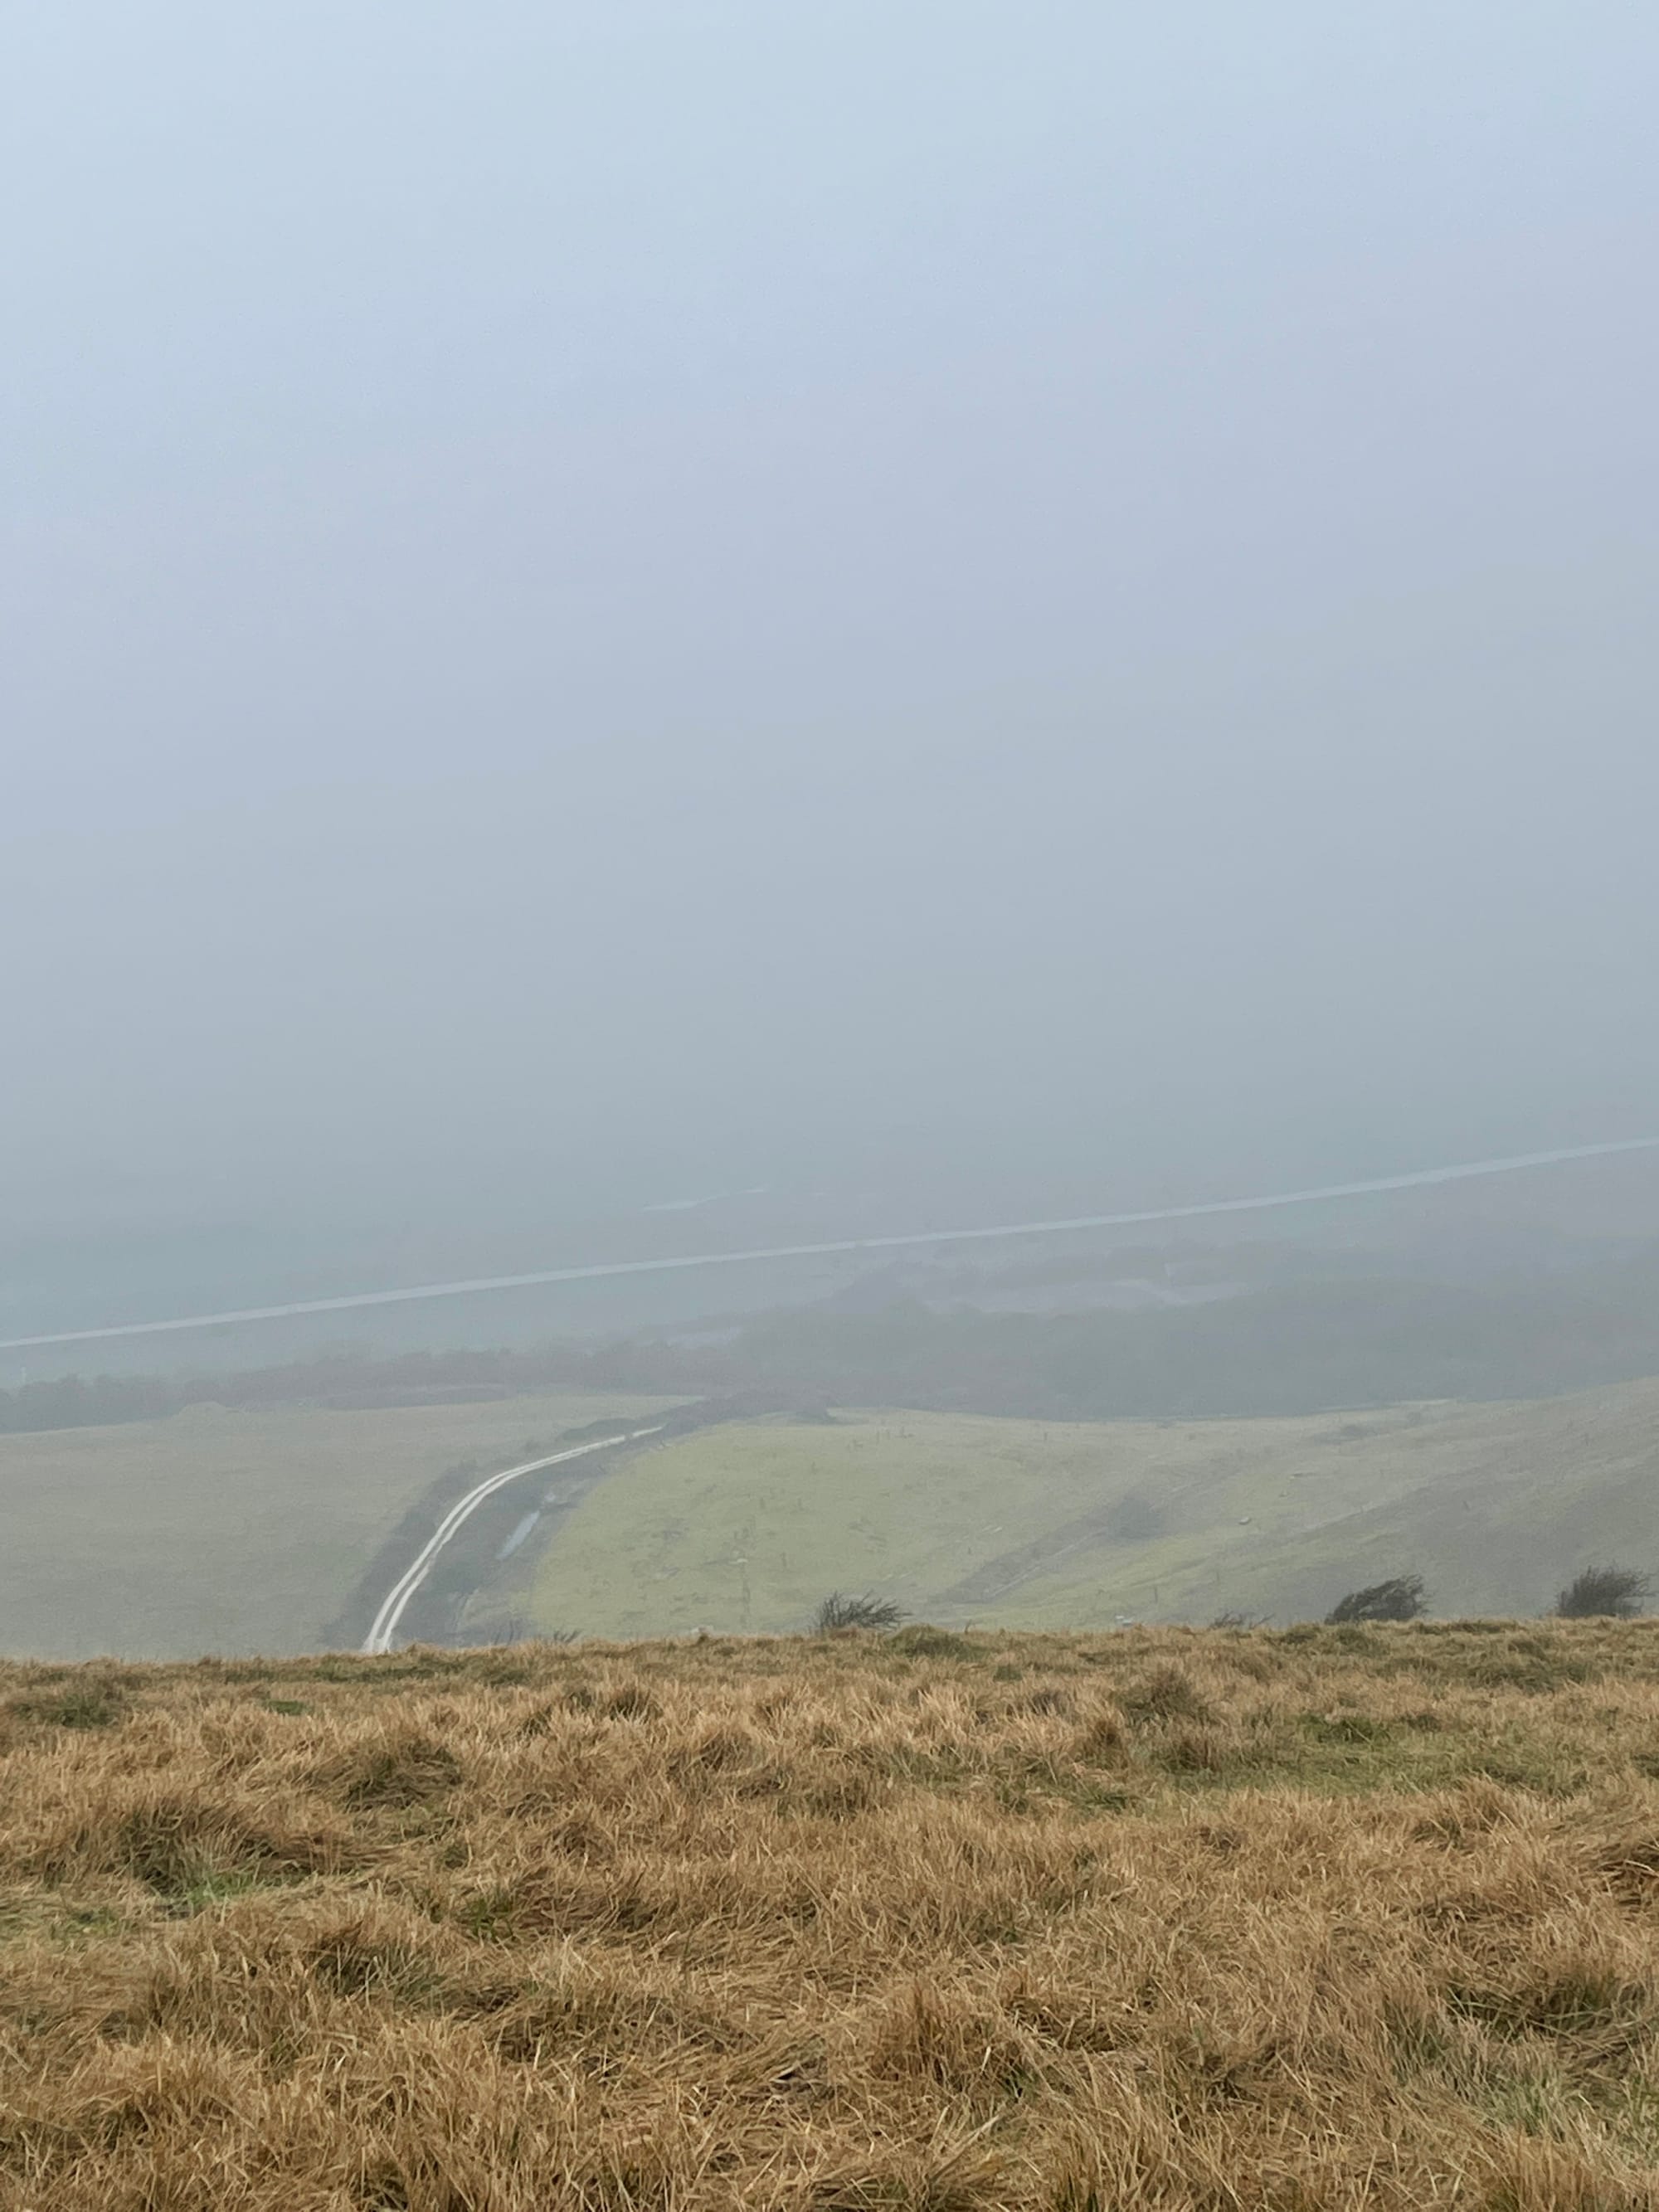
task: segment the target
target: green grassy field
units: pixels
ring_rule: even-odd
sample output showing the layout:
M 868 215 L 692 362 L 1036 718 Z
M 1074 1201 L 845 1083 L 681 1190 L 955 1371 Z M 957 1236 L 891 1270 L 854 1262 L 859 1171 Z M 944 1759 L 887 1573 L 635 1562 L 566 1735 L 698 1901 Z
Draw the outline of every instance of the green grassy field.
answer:
M 559 1393 L 485 1402 L 366 1411 L 234 1411 L 205 1404 L 160 1421 L 0 1437 L 0 1650 L 60 1659 L 108 1653 L 136 1657 L 248 1652 L 285 1654 L 314 1649 L 382 1541 L 437 1477 L 461 1462 L 476 1459 L 483 1471 L 587 1420 L 654 1407 L 658 1400 Z
M 1068 1424 L 905 1413 L 841 1413 L 833 1425 L 770 1421 L 710 1429 L 647 1454 L 597 1486 L 552 1543 L 540 1566 L 530 1608 L 538 1626 L 615 1638 L 711 1629 L 778 1632 L 799 1626 L 828 1590 L 870 1590 L 927 1620 L 1034 1627 L 1102 1627 L 1121 1619 L 1204 1620 L 1227 1611 L 1285 1620 L 1322 1615 L 1346 1589 L 1405 1571 L 1424 1573 L 1435 1611 L 1473 1614 L 1539 1613 L 1576 1567 L 1607 1557 L 1658 1567 L 1659 1381 L 1570 1397 L 1493 1406 L 1423 1405 L 1346 1415 L 1242 1421 Z

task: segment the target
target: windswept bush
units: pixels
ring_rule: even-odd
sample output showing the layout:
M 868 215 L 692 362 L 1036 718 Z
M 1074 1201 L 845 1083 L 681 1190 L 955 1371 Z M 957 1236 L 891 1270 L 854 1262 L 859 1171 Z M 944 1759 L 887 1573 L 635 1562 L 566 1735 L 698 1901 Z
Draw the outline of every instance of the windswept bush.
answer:
M 1652 1594 L 1652 1577 L 1638 1571 L 1613 1565 L 1587 1567 L 1559 1593 L 1553 1612 L 1559 1617 L 1569 1619 L 1605 1618 L 1632 1619 L 1645 1611 Z
M 894 1601 L 875 1598 L 869 1595 L 849 1595 L 834 1591 L 820 1603 L 813 1618 L 813 1632 L 822 1635 L 848 1630 L 890 1631 L 897 1627 L 906 1620 L 905 1611 Z
M 1328 1625 L 1406 1621 L 1419 1618 L 1426 1609 L 1423 1577 L 1410 1575 L 1393 1578 L 1350 1592 L 1326 1616 Z

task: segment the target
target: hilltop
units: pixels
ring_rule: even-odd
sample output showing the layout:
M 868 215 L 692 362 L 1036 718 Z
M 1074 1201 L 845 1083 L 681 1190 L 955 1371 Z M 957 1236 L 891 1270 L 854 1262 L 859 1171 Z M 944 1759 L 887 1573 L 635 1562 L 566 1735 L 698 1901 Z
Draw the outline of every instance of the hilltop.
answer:
M 1659 1624 L 1530 1627 L 1490 1622 L 1383 1630 L 957 1638 L 933 1629 L 817 1643 L 757 1639 L 150 1668 L 0 1669 L 0 2203 L 22 2212 L 1054 2212 L 1297 2207 L 1304 2212 L 1613 2212 L 1659 2203 Z

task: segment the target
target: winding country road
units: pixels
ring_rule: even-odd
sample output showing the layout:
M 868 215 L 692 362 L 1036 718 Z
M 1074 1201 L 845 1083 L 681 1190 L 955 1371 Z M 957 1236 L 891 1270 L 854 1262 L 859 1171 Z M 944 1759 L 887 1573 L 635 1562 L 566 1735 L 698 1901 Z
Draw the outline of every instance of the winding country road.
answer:
M 592 1440 L 499 1472 L 475 1486 L 447 1514 L 415 1559 L 385 1597 L 361 1648 L 363 1654 L 375 1656 L 390 1651 L 403 1614 L 446 1547 L 476 1510 L 507 1485 L 521 1477 L 595 1453 L 661 1433 L 665 1424 L 659 1424 Z

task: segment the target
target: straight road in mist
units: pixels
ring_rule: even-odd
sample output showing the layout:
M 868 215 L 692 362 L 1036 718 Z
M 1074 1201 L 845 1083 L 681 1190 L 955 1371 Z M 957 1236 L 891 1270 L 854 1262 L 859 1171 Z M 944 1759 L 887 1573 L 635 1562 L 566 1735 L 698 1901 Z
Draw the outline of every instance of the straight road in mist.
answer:
M 911 1232 L 740 1250 L 561 1267 L 493 1278 L 471 1279 L 163 1320 L 123 1323 L 0 1340 L 1 1352 L 184 1331 L 358 1310 L 376 1306 L 612 1278 L 801 1258 L 823 1257 L 1151 1224 L 1267 1210 L 1423 1188 L 1659 1147 L 1659 1135 L 1432 1168 L 1391 1176 L 1293 1191 L 1145 1210 L 997 1225 Z

